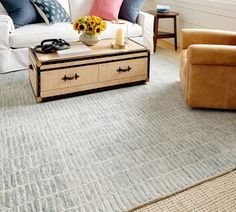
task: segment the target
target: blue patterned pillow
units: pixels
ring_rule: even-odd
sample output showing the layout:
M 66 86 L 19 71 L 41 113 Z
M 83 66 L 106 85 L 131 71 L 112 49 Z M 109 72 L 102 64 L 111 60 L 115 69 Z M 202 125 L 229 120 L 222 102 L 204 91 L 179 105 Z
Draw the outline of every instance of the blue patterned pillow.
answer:
M 52 24 L 60 22 L 71 22 L 71 19 L 65 10 L 57 0 L 31 0 L 34 4 L 39 13 L 45 21 L 48 24 Z

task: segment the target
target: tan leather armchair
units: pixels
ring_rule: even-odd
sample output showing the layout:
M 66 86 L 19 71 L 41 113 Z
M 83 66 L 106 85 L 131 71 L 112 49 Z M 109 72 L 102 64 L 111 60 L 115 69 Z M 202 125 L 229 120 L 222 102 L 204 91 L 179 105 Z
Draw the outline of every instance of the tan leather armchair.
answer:
M 180 73 L 181 85 L 184 92 L 186 103 L 189 107 L 228 109 L 236 109 L 236 32 L 219 31 L 217 30 L 186 29 L 181 31 L 181 56 Z

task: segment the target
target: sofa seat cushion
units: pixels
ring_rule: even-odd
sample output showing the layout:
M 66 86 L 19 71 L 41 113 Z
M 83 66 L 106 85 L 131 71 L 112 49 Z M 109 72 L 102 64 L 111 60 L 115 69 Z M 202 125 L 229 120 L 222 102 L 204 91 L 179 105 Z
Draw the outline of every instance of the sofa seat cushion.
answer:
M 73 30 L 73 28 L 72 24 L 68 23 L 58 23 L 51 25 L 50 26 L 45 23 L 38 23 L 40 24 L 35 24 L 27 25 L 17 29 L 15 29 L 14 33 L 10 34 L 10 47 L 13 48 L 19 48 L 24 47 L 35 46 L 40 44 L 42 40 L 54 38 L 61 38 L 67 41 L 68 42 L 74 42 L 79 40 L 79 36 L 77 32 Z M 128 27 L 128 33 L 129 37 L 137 37 L 142 36 L 142 28 L 140 25 L 131 23 L 127 21 L 126 20 Z M 102 39 L 114 38 L 114 27 L 112 23 L 106 20 L 107 24 L 107 28 L 100 36 L 101 40 Z
M 79 37 L 77 32 L 73 30 L 72 24 L 68 23 L 57 23 L 49 26 L 45 23 L 41 23 L 39 24 L 33 24 L 24 26 L 15 30 L 10 36 L 10 47 L 15 48 L 27 47 L 32 46 L 39 45 L 42 40 L 56 38 L 61 38 L 69 42 L 79 41 Z

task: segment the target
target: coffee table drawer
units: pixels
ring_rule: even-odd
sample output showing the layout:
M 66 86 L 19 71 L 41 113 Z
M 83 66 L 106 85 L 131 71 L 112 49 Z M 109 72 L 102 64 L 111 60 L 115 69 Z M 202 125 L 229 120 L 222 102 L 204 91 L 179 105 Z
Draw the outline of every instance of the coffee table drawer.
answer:
M 41 91 L 46 91 L 58 89 L 67 88 L 76 86 L 89 84 L 98 82 L 98 65 L 93 65 L 89 66 L 86 66 L 70 68 L 55 70 L 42 72 L 41 75 Z
M 99 74 L 99 81 L 118 80 L 116 79 L 128 78 L 136 76 L 147 75 L 147 69 L 148 59 L 146 58 L 143 58 L 139 59 L 129 60 L 102 64 L 100 65 Z

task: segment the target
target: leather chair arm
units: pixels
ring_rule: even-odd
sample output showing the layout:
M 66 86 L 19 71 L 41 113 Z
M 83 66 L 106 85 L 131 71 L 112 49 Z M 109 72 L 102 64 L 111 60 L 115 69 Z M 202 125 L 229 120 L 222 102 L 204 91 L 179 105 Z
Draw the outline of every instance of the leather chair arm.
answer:
M 236 45 L 236 32 L 218 30 L 198 29 L 183 29 L 181 32 L 181 49 L 187 49 L 190 45 L 197 44 L 202 44 L 229 45 Z
M 196 45 L 191 45 L 188 49 L 188 60 L 190 64 L 195 65 L 212 65 L 231 66 L 236 66 L 236 46 L 224 45 L 207 45 L 200 44 Z

